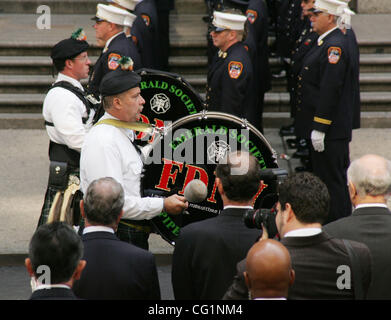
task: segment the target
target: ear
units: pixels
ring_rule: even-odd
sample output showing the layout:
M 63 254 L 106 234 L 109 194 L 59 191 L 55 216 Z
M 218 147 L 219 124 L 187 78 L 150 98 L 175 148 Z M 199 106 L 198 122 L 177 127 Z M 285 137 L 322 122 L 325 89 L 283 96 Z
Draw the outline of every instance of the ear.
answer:
M 25 266 L 27 270 L 28 274 L 29 272 L 30 277 L 35 277 L 35 273 L 34 275 L 32 264 L 30 258 L 26 258 L 25 261 Z
M 291 203 L 286 203 L 284 208 L 287 213 L 285 216 L 286 222 L 288 222 L 292 220 L 295 216 L 294 212 L 290 204 Z
M 116 222 L 117 224 L 117 226 L 120 221 L 124 213 L 124 210 L 121 210 L 121 211 Z
M 350 181 L 348 181 L 348 185 L 349 195 L 352 202 L 353 200 L 357 195 L 357 190 L 353 183 Z
M 216 177 L 215 179 L 217 188 L 219 193 L 221 194 L 219 195 L 223 195 L 224 193 L 224 191 L 222 183 L 220 178 Z
M 69 68 L 67 69 L 72 69 L 73 67 L 73 61 L 70 59 L 66 59 L 65 62 L 65 67 Z
M 295 280 L 295 272 L 292 268 L 290 271 L 290 275 L 289 275 L 290 277 L 289 286 L 292 286 Z
M 80 211 L 83 218 L 86 219 L 84 207 L 84 200 L 81 200 L 80 203 Z
M 82 272 L 85 267 L 87 263 L 85 260 L 80 260 L 77 267 L 76 268 L 72 277 L 75 280 L 79 280 L 81 276 Z
M 246 285 L 249 290 L 251 289 L 251 283 L 247 272 L 245 271 L 244 270 L 243 274 Z

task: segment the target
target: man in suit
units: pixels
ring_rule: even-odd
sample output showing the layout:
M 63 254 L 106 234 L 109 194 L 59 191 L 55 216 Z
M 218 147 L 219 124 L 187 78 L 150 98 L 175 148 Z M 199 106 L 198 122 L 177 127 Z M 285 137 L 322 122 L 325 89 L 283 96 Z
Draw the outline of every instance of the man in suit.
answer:
M 81 259 L 83 252 L 83 245 L 78 235 L 69 225 L 64 222 L 52 222 L 54 223 L 44 224 L 37 229 L 32 238 L 29 245 L 29 256 L 25 260 L 25 265 L 31 278 L 31 284 L 33 291 L 30 300 L 73 300 L 77 299 L 71 289 L 75 280 L 79 279 L 83 270 L 86 265 L 86 261 Z
M 255 83 L 253 71 L 253 67 L 249 53 L 242 41 L 244 32 L 244 28 L 247 17 L 241 14 L 215 11 L 213 21 L 214 29 L 211 33 L 213 43 L 219 50 L 216 54 L 212 63 L 208 70 L 206 99 L 208 110 L 228 113 L 246 119 L 258 128 L 260 121 L 256 108 L 257 92 L 255 89 Z
M 292 268 L 290 255 L 288 250 L 278 241 L 269 239 L 265 239 L 255 243 L 249 251 L 245 260 L 246 266 L 246 270 L 244 273 L 245 282 L 250 294 L 250 298 L 260 300 L 264 299 L 285 300 L 288 295 L 289 288 L 293 283 L 295 278 L 295 274 Z
M 132 58 L 132 69 L 135 70 L 141 68 L 141 59 L 136 45 L 128 39 L 123 31 L 124 26 L 131 26 L 136 18 L 136 16 L 125 10 L 110 5 L 98 4 L 96 15 L 91 19 L 96 21 L 94 27 L 98 46 L 103 48 L 102 52 L 94 66 L 93 71 L 90 77 L 88 85 L 88 92 L 99 98 L 100 94 L 99 87 L 103 77 L 108 73 L 119 68 L 119 61 L 123 55 Z
M 351 216 L 339 220 L 331 223 L 324 226 L 324 230 L 332 236 L 359 241 L 366 244 L 370 250 L 373 263 L 372 282 L 368 294 L 368 299 L 391 299 L 391 289 L 389 285 L 391 278 L 391 259 L 389 245 L 391 242 L 391 213 L 387 206 L 387 200 L 391 191 L 391 162 L 383 157 L 376 155 L 368 154 L 352 162 L 348 170 L 348 178 L 350 199 L 355 209 Z
M 346 35 L 340 30 L 340 23 L 345 21 L 345 27 L 350 20 L 351 11 L 347 7 L 346 3 L 335 0 L 316 0 L 313 8 L 311 19 L 313 30 L 319 34 L 316 45 L 307 53 L 302 62 L 302 67 L 298 75 L 297 94 L 297 107 L 295 129 L 297 136 L 311 141 L 310 150 L 311 161 L 314 174 L 321 178 L 328 188 L 330 195 L 330 212 L 325 222 L 330 222 L 351 214 L 351 206 L 347 186 L 346 171 L 349 165 L 349 145 L 352 135 L 353 119 L 356 112 L 354 107 L 357 88 L 351 66 L 352 62 L 349 53 L 349 46 Z
M 301 172 L 288 177 L 279 187 L 279 200 L 277 204 L 277 210 L 276 223 L 282 243 L 288 250 L 291 256 L 292 264 L 295 271 L 295 283 L 289 288 L 288 299 L 355 299 L 356 284 L 362 284 L 363 298 L 366 296 L 371 279 L 371 257 L 367 245 L 354 241 L 348 241 L 359 262 L 361 270 L 361 279 L 350 278 L 354 270 L 347 248 L 341 239 L 335 238 L 322 231 L 322 224 L 327 217 L 329 205 L 329 195 L 326 186 L 319 178 L 308 172 Z M 223 299 L 246 299 L 246 293 L 243 275 L 243 270 L 238 263 L 238 272 L 230 288 L 225 295 Z M 341 265 L 345 268 L 341 275 Z
M 83 259 L 87 260 L 87 267 L 83 275 L 74 285 L 74 291 L 77 296 L 84 299 L 104 299 L 155 300 L 160 299 L 160 289 L 154 257 L 150 252 L 119 240 L 114 234 L 123 213 L 124 197 L 124 191 L 121 185 L 114 179 L 110 177 L 105 177 L 92 182 L 88 188 L 84 198 L 80 205 L 82 214 L 86 222 L 82 237 L 85 249 Z
M 260 168 L 255 158 L 247 153 L 243 152 L 229 154 L 227 161 L 216 166 L 216 181 L 217 187 L 223 201 L 224 208 L 217 217 L 212 218 L 190 224 L 183 228 L 177 240 L 173 255 L 172 266 L 172 281 L 175 299 L 187 299 L 191 300 L 206 299 L 220 299 L 229 286 L 234 275 L 237 262 L 244 258 L 250 248 L 261 234 L 259 230 L 246 228 L 242 220 L 245 212 L 252 209 L 252 199 L 257 192 L 260 185 Z M 247 168 L 240 172 L 240 168 Z
M 158 26 L 157 30 L 158 34 L 158 44 L 159 48 L 158 65 L 158 70 L 169 71 L 170 42 L 170 11 L 174 9 L 175 5 L 175 0 L 158 0 L 154 3 L 156 3 L 157 14 Z

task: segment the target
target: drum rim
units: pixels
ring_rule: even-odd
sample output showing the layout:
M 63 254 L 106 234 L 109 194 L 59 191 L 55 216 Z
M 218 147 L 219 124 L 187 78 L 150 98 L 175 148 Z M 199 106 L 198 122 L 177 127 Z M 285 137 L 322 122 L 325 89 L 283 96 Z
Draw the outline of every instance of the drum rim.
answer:
M 160 70 L 145 68 L 141 68 L 135 71 L 141 77 L 146 74 L 153 74 L 166 77 L 170 77 L 172 74 L 172 77 L 176 80 L 180 82 L 188 88 L 197 98 L 205 110 L 205 100 L 187 80 L 180 75 L 176 73 L 167 72 Z
M 209 111 L 205 110 L 198 113 L 185 116 L 173 122 L 167 127 L 165 129 L 165 133 L 170 130 L 174 130 L 178 126 L 188 123 L 191 120 L 195 120 L 192 118 L 201 119 L 199 120 L 205 119 L 209 117 L 215 117 L 218 119 L 223 119 L 232 120 L 238 124 L 245 124 L 244 128 L 248 128 L 256 134 L 262 141 L 267 147 L 272 154 L 273 160 L 274 158 L 278 166 L 277 159 L 277 153 L 267 140 L 262 133 L 245 118 L 241 118 L 231 114 L 215 111 Z M 153 144 L 158 141 L 154 141 Z M 160 137 L 163 139 L 163 136 Z

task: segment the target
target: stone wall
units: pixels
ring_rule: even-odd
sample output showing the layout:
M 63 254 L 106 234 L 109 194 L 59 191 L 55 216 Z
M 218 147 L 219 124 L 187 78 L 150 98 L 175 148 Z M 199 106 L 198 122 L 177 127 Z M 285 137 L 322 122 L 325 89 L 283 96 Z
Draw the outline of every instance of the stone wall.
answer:
M 361 14 L 373 14 L 377 13 L 381 14 L 382 13 L 387 14 L 391 13 L 391 1 L 389 0 L 356 0 L 357 4 L 357 12 Z

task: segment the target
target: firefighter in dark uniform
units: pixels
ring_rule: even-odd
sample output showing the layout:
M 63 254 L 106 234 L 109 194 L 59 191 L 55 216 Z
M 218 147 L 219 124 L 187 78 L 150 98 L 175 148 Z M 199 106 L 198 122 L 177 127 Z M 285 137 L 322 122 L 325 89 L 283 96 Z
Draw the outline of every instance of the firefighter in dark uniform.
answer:
M 311 140 L 311 157 L 314 174 L 320 177 L 327 186 L 330 194 L 330 212 L 326 223 L 333 221 L 351 214 L 351 206 L 347 184 L 346 172 L 350 162 L 349 157 L 349 142 L 351 141 L 354 112 L 353 100 L 356 94 L 349 52 L 349 46 L 346 35 L 338 28 L 337 22 L 350 20 L 350 14 L 345 3 L 335 0 L 316 0 L 311 17 L 313 28 L 319 35 L 316 45 L 304 57 L 298 79 L 297 97 L 298 101 L 295 128 L 297 135 Z
M 309 18 L 309 9 L 311 9 L 315 0 L 302 0 L 302 6 L 303 12 L 302 31 L 296 43 L 296 47 L 292 52 L 292 56 L 289 75 L 288 73 L 287 89 L 290 96 L 290 106 L 291 118 L 293 118 L 293 124 L 288 126 L 282 127 L 280 132 L 288 134 L 294 133 L 294 126 L 297 104 L 297 78 L 302 66 L 302 61 L 307 53 L 316 43 L 318 36 L 318 34 L 312 30 L 311 22 Z M 289 147 L 299 149 L 294 153 L 293 157 L 300 158 L 304 165 L 303 167 L 296 167 L 297 171 L 312 171 L 309 156 L 309 141 L 301 137 L 297 137 L 294 139 L 287 139 L 287 143 Z
M 95 65 L 88 84 L 88 92 L 92 94 L 99 100 L 99 85 L 104 75 L 111 71 L 116 70 L 119 66 L 118 62 L 122 56 L 130 57 L 133 61 L 133 69 L 136 70 L 141 68 L 141 62 L 138 50 L 135 44 L 128 39 L 123 31 L 123 26 L 125 25 L 129 26 L 135 20 L 136 16 L 122 9 L 107 5 L 98 4 L 96 16 L 92 19 L 96 21 L 94 27 L 96 31 L 96 35 L 98 46 L 104 47 L 102 52 Z
M 268 35 L 269 29 L 269 19 L 267 6 L 264 0 L 250 0 L 246 12 L 248 20 L 248 34 L 245 43 L 251 39 L 255 40 L 255 49 L 256 51 L 255 56 L 252 60 L 254 68 L 254 73 L 256 85 L 256 90 L 258 91 L 257 110 L 257 117 L 259 124 L 257 127 L 263 134 L 263 115 L 264 97 L 265 93 L 271 89 L 271 73 L 269 63 Z
M 169 66 L 170 44 L 170 32 L 169 34 L 170 26 L 170 21 L 169 16 L 170 10 L 174 10 L 174 0 L 156 0 L 156 5 L 158 17 L 158 45 L 159 49 L 158 62 L 158 69 L 160 70 L 169 71 Z
M 159 44 L 158 29 L 158 18 L 157 9 L 156 5 L 155 0 L 143 0 L 137 4 L 134 12 L 137 16 L 142 18 L 146 27 L 149 41 L 144 43 L 143 48 L 140 47 L 140 54 L 142 59 L 142 63 L 143 67 L 157 69 L 159 65 L 158 63 L 159 55 L 159 49 L 158 42 Z M 136 37 L 136 41 L 140 43 L 142 35 Z M 149 52 L 152 51 L 152 53 Z
M 244 27 L 247 18 L 243 15 L 215 11 L 214 14 L 213 24 L 216 30 L 211 32 L 212 38 L 215 45 L 220 50 L 216 54 L 208 73 L 207 98 L 207 104 L 208 110 L 224 112 L 229 113 L 248 120 L 255 124 L 255 120 L 254 115 L 256 96 L 253 72 L 253 68 L 249 54 L 241 39 L 243 35 Z
M 120 8 L 128 11 L 136 16 L 136 18 L 132 24 L 130 29 L 126 29 L 125 32 L 130 41 L 135 43 L 138 49 L 140 55 L 141 65 L 144 68 L 149 68 L 153 69 L 157 68 L 158 49 L 157 24 L 157 13 L 154 0 L 109 0 L 110 5 L 116 6 Z

